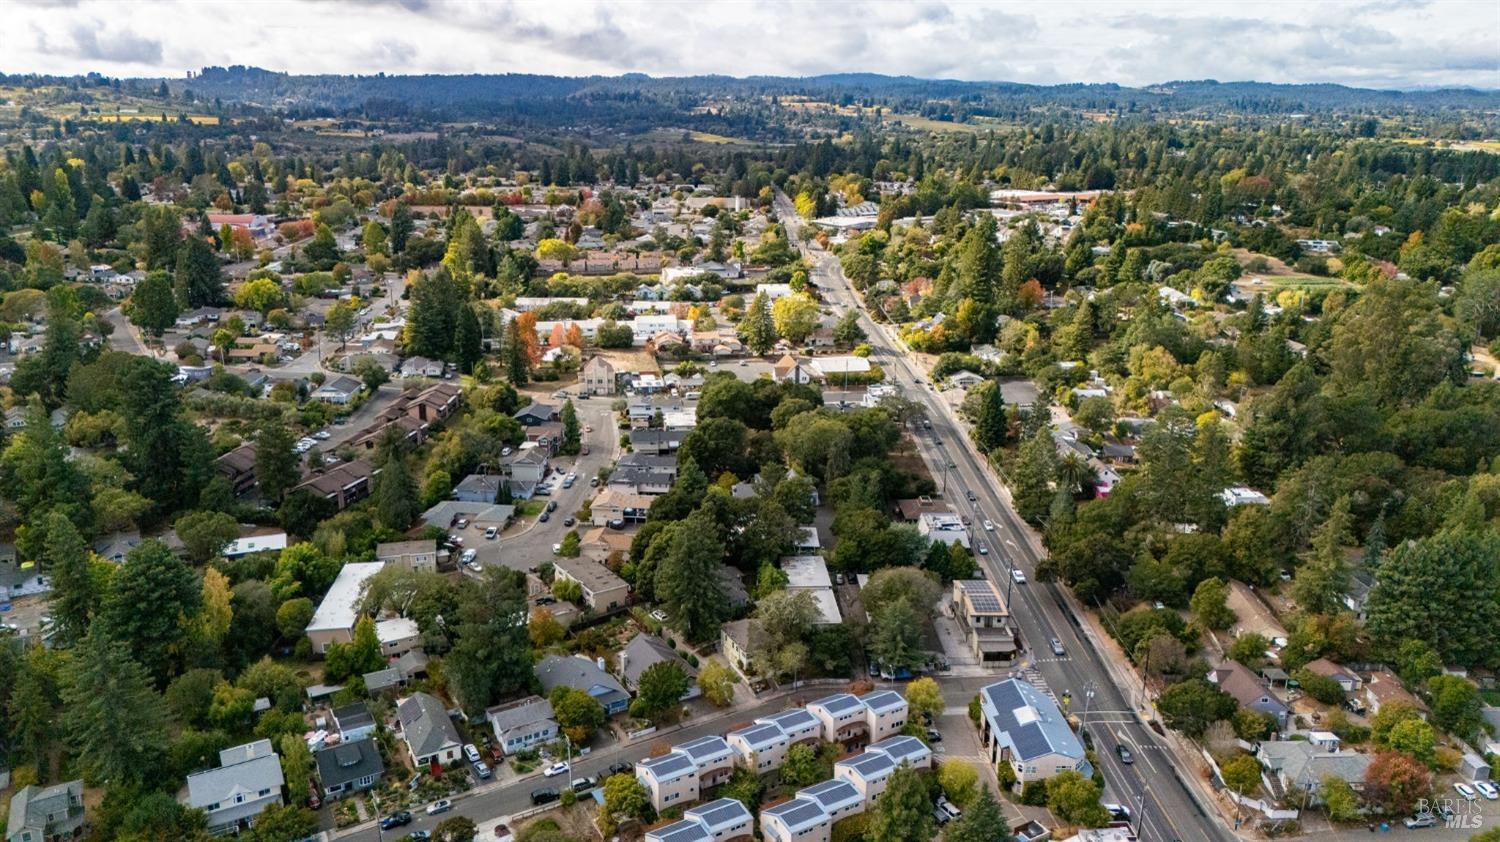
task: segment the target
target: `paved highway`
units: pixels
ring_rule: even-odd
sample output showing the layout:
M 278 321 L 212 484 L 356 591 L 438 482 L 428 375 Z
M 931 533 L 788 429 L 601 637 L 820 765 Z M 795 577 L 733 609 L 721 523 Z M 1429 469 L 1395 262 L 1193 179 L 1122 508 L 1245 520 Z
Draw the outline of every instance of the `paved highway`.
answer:
M 932 426 L 917 437 L 920 449 L 938 477 L 946 471 L 944 496 L 973 520 L 974 548 L 985 547 L 989 554 L 978 556 L 987 574 L 1006 592 L 1032 667 L 1058 699 L 1070 692 L 1072 710 L 1089 712 L 1084 726 L 1092 735 L 1106 781 L 1105 800 L 1128 806 L 1144 840 L 1222 841 L 1233 838 L 1204 804 L 1200 807 L 1175 760 L 1162 738 L 1141 722 L 1131 707 L 1141 702 L 1138 692 L 1120 687 L 1088 634 L 1074 617 L 1057 584 L 1036 582 L 1035 569 L 1044 552 L 1010 505 L 1007 494 L 984 463 L 951 410 L 886 326 L 876 324 L 861 307 L 836 258 L 797 236 L 798 218 L 790 200 L 778 191 L 775 205 L 791 239 L 812 265 L 811 278 L 825 300 L 839 310 L 856 309 L 880 365 L 906 395 L 923 406 Z M 1115 746 L 1123 741 L 1136 759 L 1132 766 L 1120 763 Z M 1067 654 L 1054 657 L 1048 641 L 1059 640 Z M 1011 565 L 1026 575 L 1026 585 L 1013 582 Z M 982 528 L 986 518 L 994 523 L 993 531 Z M 970 491 L 976 500 L 965 500 Z

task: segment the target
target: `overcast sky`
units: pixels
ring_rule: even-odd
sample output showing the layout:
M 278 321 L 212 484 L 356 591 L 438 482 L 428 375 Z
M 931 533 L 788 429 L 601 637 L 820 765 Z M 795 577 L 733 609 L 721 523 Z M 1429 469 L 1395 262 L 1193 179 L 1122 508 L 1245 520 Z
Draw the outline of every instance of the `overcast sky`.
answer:
M 0 71 L 76 74 L 94 70 L 112 76 L 178 76 L 206 65 L 242 64 L 295 73 L 433 73 L 652 74 L 803 75 L 850 72 L 1039 83 L 1108 82 L 1136 85 L 1183 79 L 1253 80 L 1290 83 L 1323 82 L 1401 89 L 1447 86 L 1500 87 L 1500 0 L 1356 0 L 1325 2 L 1128 0 L 1000 2 L 933 0 L 789 2 L 782 0 L 605 0 L 238 0 L 0 0 Z

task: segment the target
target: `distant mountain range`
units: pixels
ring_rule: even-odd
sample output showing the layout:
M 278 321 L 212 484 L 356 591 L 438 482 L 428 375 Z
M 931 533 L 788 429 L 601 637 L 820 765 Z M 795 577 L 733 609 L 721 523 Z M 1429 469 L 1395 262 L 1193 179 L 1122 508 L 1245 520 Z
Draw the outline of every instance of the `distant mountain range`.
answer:
M 925 101 L 949 100 L 962 111 L 954 117 L 1046 105 L 1085 110 L 1154 111 L 1190 111 L 1203 108 L 1265 114 L 1337 110 L 1341 112 L 1406 110 L 1489 109 L 1500 107 L 1500 92 L 1463 89 L 1408 91 L 1372 90 L 1329 84 L 1288 85 L 1256 82 L 1176 81 L 1138 88 L 1109 84 L 1032 85 L 1006 82 L 973 82 L 858 73 L 802 77 L 650 77 L 642 75 L 567 77 L 529 74 L 469 75 L 294 75 L 250 67 L 209 67 L 187 80 L 167 80 L 202 96 L 266 107 L 342 111 L 367 108 L 372 101 L 449 112 L 455 115 L 481 114 L 494 108 L 565 99 L 583 102 L 640 99 L 678 105 L 725 96 L 806 96 L 838 102 L 912 108 Z

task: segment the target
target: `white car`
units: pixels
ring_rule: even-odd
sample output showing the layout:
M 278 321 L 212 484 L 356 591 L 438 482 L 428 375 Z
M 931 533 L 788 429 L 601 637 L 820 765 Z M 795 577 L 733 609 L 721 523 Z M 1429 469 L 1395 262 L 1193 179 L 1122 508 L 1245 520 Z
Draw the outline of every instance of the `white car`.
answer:
M 561 543 L 555 543 L 552 548 L 552 553 L 555 555 L 560 555 L 561 551 Z
M 331 438 L 331 433 L 326 430 L 321 430 L 313 434 L 313 438 L 320 441 L 325 441 Z
M 429 804 L 425 812 L 429 815 L 434 815 L 446 812 L 452 809 L 452 802 L 447 799 L 440 799 Z
M 473 549 L 467 549 L 461 554 L 460 559 L 461 563 L 468 564 L 474 561 L 477 556 L 477 551 Z
M 652 611 L 650 614 L 651 617 L 659 622 L 666 622 L 667 616 L 664 610 L 658 609 Z
M 1023 584 L 1027 581 L 1025 573 L 1018 568 L 1012 568 L 1011 573 L 1012 578 L 1017 583 Z
M 544 777 L 552 777 L 564 774 L 570 771 L 570 764 L 566 761 L 557 761 L 544 770 Z
M 490 527 L 485 530 L 484 537 L 487 539 L 493 539 L 497 537 L 498 533 L 497 529 L 494 527 Z
M 1500 790 L 1492 783 L 1488 781 L 1476 781 L 1472 782 L 1473 787 L 1488 800 L 1493 800 L 1500 799 Z
M 988 519 L 983 520 L 983 526 L 986 531 L 994 531 L 994 523 Z
M 1455 782 L 1454 789 L 1466 800 L 1472 802 L 1476 800 L 1476 793 L 1473 787 L 1461 782 Z
M 463 745 L 463 751 L 467 760 L 472 763 L 481 763 L 482 757 L 478 749 L 473 743 Z

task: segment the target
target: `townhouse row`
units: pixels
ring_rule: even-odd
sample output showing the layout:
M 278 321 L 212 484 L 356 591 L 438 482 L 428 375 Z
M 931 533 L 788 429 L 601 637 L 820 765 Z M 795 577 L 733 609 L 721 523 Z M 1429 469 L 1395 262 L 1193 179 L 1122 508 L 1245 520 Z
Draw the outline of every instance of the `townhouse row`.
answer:
M 636 778 L 646 787 L 657 810 L 696 801 L 709 789 L 726 781 L 738 766 L 762 775 L 780 767 L 792 745 L 834 742 L 848 752 L 897 736 L 906 724 L 909 710 L 906 700 L 894 691 L 884 690 L 858 696 L 845 692 L 817 700 L 801 708 L 793 708 L 759 719 L 722 737 L 714 736 L 702 737 L 680 745 L 667 754 L 636 763 Z

